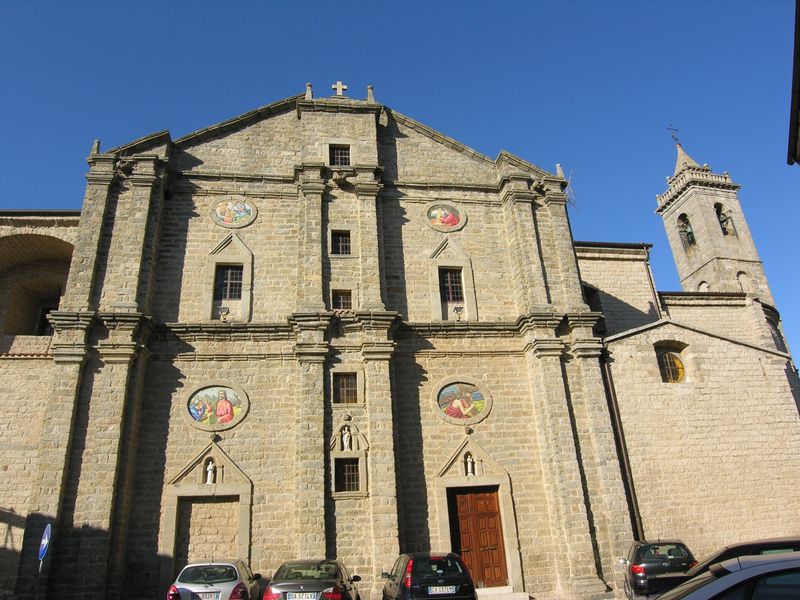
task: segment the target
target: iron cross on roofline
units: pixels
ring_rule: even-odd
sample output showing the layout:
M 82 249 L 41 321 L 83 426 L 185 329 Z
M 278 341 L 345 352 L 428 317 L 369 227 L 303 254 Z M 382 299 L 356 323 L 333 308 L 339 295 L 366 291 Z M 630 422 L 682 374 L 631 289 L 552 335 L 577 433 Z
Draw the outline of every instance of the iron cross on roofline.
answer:
M 343 91 L 348 89 L 348 86 L 344 84 L 340 81 L 338 81 L 330 87 L 336 91 L 336 96 L 343 96 Z

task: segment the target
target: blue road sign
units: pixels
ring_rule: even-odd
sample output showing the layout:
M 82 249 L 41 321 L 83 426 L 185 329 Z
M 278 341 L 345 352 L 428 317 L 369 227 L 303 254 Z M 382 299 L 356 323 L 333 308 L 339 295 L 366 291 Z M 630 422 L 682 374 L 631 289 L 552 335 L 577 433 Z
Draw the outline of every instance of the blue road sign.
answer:
M 38 558 L 40 562 L 43 560 L 47 552 L 49 545 L 51 537 L 51 524 L 47 524 L 42 536 L 39 548 Z

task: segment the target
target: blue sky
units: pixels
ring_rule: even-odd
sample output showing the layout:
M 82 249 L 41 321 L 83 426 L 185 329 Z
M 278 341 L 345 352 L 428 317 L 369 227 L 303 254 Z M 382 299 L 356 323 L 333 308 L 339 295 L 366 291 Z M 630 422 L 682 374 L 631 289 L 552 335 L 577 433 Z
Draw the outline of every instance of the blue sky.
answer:
M 106 149 L 167 128 L 174 138 L 299 92 L 311 81 L 317 95 L 329 95 L 332 82 L 344 80 L 352 97 L 365 97 L 368 83 L 374 86 L 376 99 L 490 156 L 505 149 L 552 171 L 558 161 L 571 176 L 577 201 L 571 215 L 574 237 L 580 241 L 653 242 L 652 265 L 659 290 L 678 290 L 679 283 L 655 202 L 675 164 L 675 149 L 666 127 L 673 123 L 688 154 L 741 184 L 740 198 L 766 270 L 792 349 L 800 352 L 800 312 L 796 257 L 800 208 L 800 167 L 786 165 L 794 8 L 794 0 L 629 2 L 518 1 L 514 2 L 431 1 L 381 2 L 228 2 L 46 2 L 6 0 L 0 12 L 0 208 L 80 208 L 84 188 L 85 158 L 95 137 Z

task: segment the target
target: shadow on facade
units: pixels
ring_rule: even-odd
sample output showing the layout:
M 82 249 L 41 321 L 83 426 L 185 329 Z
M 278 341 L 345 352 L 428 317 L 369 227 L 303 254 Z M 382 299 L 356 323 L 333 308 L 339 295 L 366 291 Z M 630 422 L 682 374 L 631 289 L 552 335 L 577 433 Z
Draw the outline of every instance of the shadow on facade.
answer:
M 427 498 L 428 489 L 424 459 L 424 442 L 421 421 L 420 404 L 426 400 L 420 397 L 420 390 L 428 378 L 425 368 L 414 361 L 412 349 L 416 351 L 426 348 L 432 348 L 430 342 L 419 336 L 406 326 L 399 333 L 400 342 L 398 359 L 392 370 L 393 385 L 396 389 L 394 409 L 396 482 L 398 505 L 399 536 L 400 552 L 430 551 L 430 513 Z
M 138 585 L 130 586 L 131 582 L 143 581 L 144 573 L 128 572 L 125 583 L 111 573 L 112 565 L 108 565 L 109 572 L 93 580 L 99 581 L 94 587 L 88 587 L 80 573 L 91 567 L 86 559 L 93 549 L 107 547 L 111 535 L 109 531 L 85 526 L 77 528 L 56 525 L 51 517 L 34 512 L 25 519 L 18 515 L 7 516 L 9 511 L 0 508 L 0 520 L 9 527 L 17 527 L 20 521 L 27 521 L 25 537 L 31 539 L 22 552 L 7 548 L 0 550 L 0 598 L 21 600 L 48 598 L 74 599 L 116 597 L 124 599 L 162 597 L 166 591 L 159 588 L 157 577 L 150 586 Z M 50 547 L 40 567 L 38 558 L 39 542 L 47 524 L 53 528 Z M 156 555 L 150 559 L 154 564 L 167 566 L 172 563 L 172 557 Z M 98 557 L 96 569 L 105 569 L 105 563 Z M 109 593 L 111 589 L 119 591 L 119 597 Z M 83 563 L 80 569 L 76 568 L 79 558 Z
M 174 322 L 178 320 L 181 301 L 182 284 L 186 257 L 191 254 L 186 251 L 188 236 L 189 222 L 200 215 L 194 209 L 193 197 L 199 187 L 182 178 L 179 191 L 165 191 L 165 200 L 162 221 L 162 231 L 170 233 L 161 236 L 157 262 L 155 289 L 152 306 L 154 317 L 163 322 Z M 181 152 L 181 162 L 191 162 L 192 166 L 202 163 L 184 152 Z M 205 252 L 210 252 L 216 242 Z

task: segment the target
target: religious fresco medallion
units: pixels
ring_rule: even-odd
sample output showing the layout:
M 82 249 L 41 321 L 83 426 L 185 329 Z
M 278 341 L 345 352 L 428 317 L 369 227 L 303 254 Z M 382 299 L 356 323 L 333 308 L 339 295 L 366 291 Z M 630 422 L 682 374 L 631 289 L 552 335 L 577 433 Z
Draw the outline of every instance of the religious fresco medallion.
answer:
M 249 410 L 249 400 L 243 390 L 224 385 L 215 385 L 199 388 L 191 394 L 186 404 L 185 417 L 192 426 L 207 431 L 218 431 L 228 429 L 235 426 L 243 420 Z
M 241 228 L 250 224 L 255 220 L 258 211 L 257 208 L 252 200 L 244 197 L 228 197 L 222 200 L 215 201 L 212 206 L 210 214 L 212 219 L 216 224 L 226 228 Z
M 426 212 L 426 216 L 429 226 L 435 230 L 445 232 L 457 231 L 466 225 L 467 216 L 464 210 L 460 209 L 449 203 L 436 203 L 428 206 Z
M 456 424 L 466 425 L 479 422 L 486 417 L 491 409 L 492 401 L 487 392 L 468 382 L 457 380 L 450 380 L 437 386 L 438 392 L 435 400 L 443 418 L 448 422 Z

